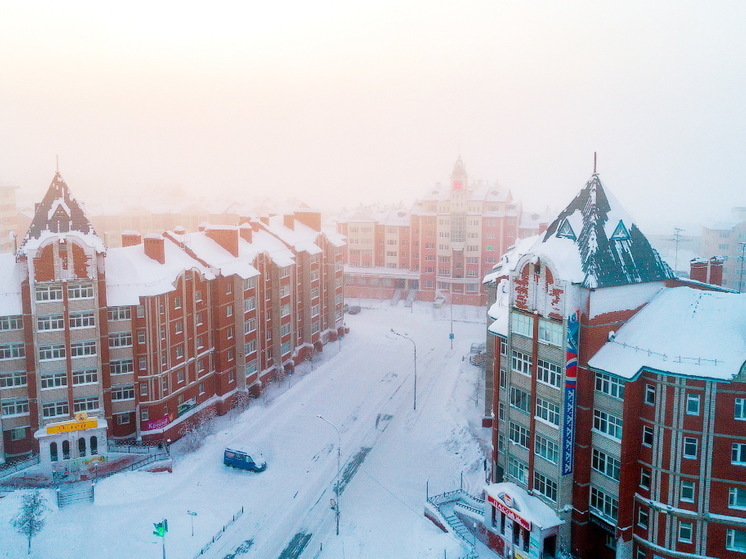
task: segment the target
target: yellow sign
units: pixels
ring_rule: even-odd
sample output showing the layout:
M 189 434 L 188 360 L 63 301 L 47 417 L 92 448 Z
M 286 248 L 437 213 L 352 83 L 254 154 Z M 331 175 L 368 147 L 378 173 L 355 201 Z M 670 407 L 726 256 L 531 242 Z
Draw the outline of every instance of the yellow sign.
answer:
M 59 423 L 47 425 L 46 430 L 47 434 L 54 434 L 89 429 L 98 427 L 98 423 L 97 418 L 87 418 L 82 420 L 61 422 Z

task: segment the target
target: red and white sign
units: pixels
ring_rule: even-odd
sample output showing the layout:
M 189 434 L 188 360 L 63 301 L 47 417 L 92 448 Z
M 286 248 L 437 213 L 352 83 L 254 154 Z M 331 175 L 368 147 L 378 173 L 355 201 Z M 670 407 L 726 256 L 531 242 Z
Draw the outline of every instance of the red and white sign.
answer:
M 493 505 L 505 515 L 525 529 L 529 531 L 531 530 L 531 522 L 525 519 L 515 512 L 515 511 L 502 501 L 494 498 L 493 496 L 488 494 L 488 502 Z M 508 494 L 504 494 L 508 501 L 512 503 L 512 500 Z

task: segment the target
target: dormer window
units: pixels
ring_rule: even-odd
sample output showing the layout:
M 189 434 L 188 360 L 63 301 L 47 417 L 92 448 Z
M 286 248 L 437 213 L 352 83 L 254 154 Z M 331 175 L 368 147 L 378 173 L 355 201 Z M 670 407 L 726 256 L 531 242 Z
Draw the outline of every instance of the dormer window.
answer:
M 564 219 L 560 225 L 557 231 L 556 236 L 560 238 L 567 238 L 572 240 L 576 240 L 576 236 L 568 220 Z
M 629 233 L 622 220 L 619 221 L 611 237 L 610 236 L 610 240 L 628 240 L 630 237 Z

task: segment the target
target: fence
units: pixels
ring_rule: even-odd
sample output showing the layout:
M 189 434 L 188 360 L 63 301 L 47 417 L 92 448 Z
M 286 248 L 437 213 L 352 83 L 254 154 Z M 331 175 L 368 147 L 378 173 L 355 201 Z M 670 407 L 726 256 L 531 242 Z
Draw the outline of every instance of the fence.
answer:
M 32 455 L 31 457 L 24 460 L 14 462 L 0 465 L 0 478 L 5 477 L 11 474 L 34 465 L 38 464 L 40 459 L 38 455 Z
M 235 513 L 230 521 L 225 524 L 212 538 L 195 556 L 196 559 L 204 555 L 216 541 L 220 539 L 225 532 L 227 528 L 231 526 L 235 521 L 243 515 L 244 511 L 243 505 L 240 510 Z

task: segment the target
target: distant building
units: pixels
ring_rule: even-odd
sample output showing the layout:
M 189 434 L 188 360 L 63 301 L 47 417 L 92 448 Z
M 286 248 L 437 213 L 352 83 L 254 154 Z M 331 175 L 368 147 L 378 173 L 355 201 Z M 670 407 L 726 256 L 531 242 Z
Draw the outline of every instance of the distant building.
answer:
M 746 296 L 698 281 L 678 280 L 595 173 L 578 195 L 541 235 L 518 244 L 485 280 L 493 291 L 489 332 L 493 345 L 489 400 L 493 439 L 491 498 L 486 503 L 484 540 L 504 557 L 559 557 L 562 551 L 585 559 L 665 559 L 735 557 L 746 552 Z
M 0 186 L 0 253 L 11 253 L 15 251 L 16 245 L 16 231 L 18 223 L 18 209 L 16 203 L 16 193 L 17 187 L 9 186 Z
M 707 257 L 714 256 L 724 256 L 723 277 L 723 286 L 731 288 L 741 292 L 746 292 L 746 241 L 746 207 L 737 207 L 732 209 L 732 216 L 730 220 L 703 227 L 701 254 Z
M 303 208 L 290 215 L 248 220 L 239 226 L 204 226 L 200 232 L 186 233 L 182 228 L 142 238 L 138 232 L 125 232 L 121 248 L 107 248 L 57 172 L 16 254 L 4 255 L 0 269 L 0 460 L 40 451 L 43 463 L 75 470 L 84 468 L 92 456 L 104 456 L 111 441 L 142 439 L 161 442 L 178 439 L 205 408 L 224 413 L 244 394 L 258 395 L 266 385 L 343 333 L 343 288 L 342 239 L 338 234 L 322 232 L 319 212 Z
M 535 234 L 542 227 L 539 215 L 522 216 L 520 203 L 513 200 L 512 195 L 497 184 L 470 183 L 463 162 L 458 158 L 447 186 L 437 185 L 416 202 L 411 210 L 393 209 L 382 211 L 357 211 L 338 219 L 338 231 L 347 237 L 346 258 L 346 297 L 351 298 L 359 297 L 405 299 L 409 305 L 412 300 L 452 302 L 456 304 L 482 305 L 486 300 L 486 293 L 482 286 L 482 278 L 497 262 L 499 258 L 516 240 L 519 234 Z

